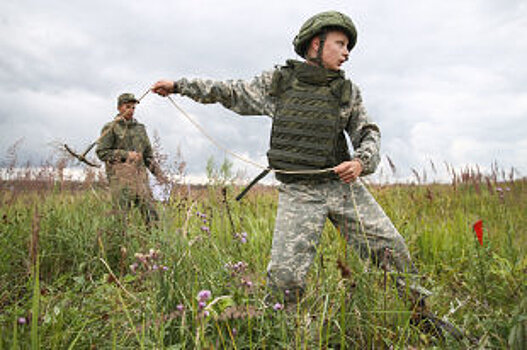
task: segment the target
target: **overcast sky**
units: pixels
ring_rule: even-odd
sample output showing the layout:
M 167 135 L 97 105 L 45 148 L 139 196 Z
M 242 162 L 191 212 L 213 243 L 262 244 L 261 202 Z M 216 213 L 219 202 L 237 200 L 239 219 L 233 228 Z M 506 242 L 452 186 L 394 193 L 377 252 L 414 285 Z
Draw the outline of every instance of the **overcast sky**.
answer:
M 381 127 L 383 167 L 387 170 L 386 155 L 397 165 L 397 177 L 404 178 L 414 169 L 427 171 L 432 179 L 431 160 L 440 173 L 446 169 L 445 162 L 458 169 L 474 165 L 487 170 L 494 161 L 503 169 L 516 168 L 522 177 L 527 174 L 527 2 L 520 0 L 480 0 L 380 1 L 370 0 L 324 1 L 305 0 L 279 1 L 148 0 L 34 1 L 17 0 L 0 2 L 0 161 L 6 166 L 8 148 L 19 140 L 18 155 L 21 162 L 31 161 L 35 166 L 54 157 L 53 143 L 63 142 L 81 151 L 97 138 L 103 124 L 112 119 L 116 112 L 116 97 L 124 91 L 140 96 L 160 78 L 199 77 L 217 79 L 247 79 L 295 56 L 291 42 L 304 21 L 317 12 L 334 9 L 349 14 L 358 28 L 358 42 L 343 70 L 361 89 L 366 107 L 371 117 Z M 220 164 L 225 155 L 212 144 L 165 99 L 149 93 L 137 108 L 136 117 L 146 125 L 150 136 L 159 135 L 164 152 L 174 157 L 178 148 L 187 164 L 187 174 L 204 174 L 207 160 L 211 155 Z M 268 145 L 270 121 L 267 117 L 241 117 L 216 105 L 202 106 L 186 98 L 175 97 L 176 101 L 220 142 L 234 151 L 263 164 Z M 232 159 L 236 169 L 244 169 L 249 177 L 260 170 Z

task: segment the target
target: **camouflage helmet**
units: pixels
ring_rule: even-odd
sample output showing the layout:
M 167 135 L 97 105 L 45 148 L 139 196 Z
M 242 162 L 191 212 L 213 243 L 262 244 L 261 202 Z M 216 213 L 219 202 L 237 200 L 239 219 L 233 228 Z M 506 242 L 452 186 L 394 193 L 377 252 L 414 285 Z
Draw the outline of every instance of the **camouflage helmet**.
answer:
M 305 56 L 306 50 L 312 38 L 321 33 L 324 28 L 337 28 L 342 30 L 347 36 L 349 40 L 348 47 L 349 52 L 353 48 L 357 40 L 357 31 L 352 21 L 348 16 L 336 11 L 328 11 L 319 13 L 308 19 L 302 26 L 299 32 L 295 37 L 293 41 L 294 48 L 296 53 L 303 57 Z

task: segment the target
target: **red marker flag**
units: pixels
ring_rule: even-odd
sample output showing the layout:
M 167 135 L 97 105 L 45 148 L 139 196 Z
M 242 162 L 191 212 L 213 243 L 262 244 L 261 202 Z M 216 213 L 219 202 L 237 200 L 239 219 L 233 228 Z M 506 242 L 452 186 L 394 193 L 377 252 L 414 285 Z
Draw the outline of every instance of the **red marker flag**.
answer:
M 479 242 L 482 247 L 483 245 L 483 227 L 482 220 L 478 220 L 475 224 L 474 222 L 473 228 L 477 236 Z

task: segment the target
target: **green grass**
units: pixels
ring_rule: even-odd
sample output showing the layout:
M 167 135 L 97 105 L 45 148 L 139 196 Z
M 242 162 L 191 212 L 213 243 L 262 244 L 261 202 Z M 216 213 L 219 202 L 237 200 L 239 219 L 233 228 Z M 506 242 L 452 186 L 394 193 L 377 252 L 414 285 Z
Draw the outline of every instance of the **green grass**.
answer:
M 3 183 L 0 201 L 0 349 L 20 348 L 179 349 L 207 348 L 222 349 L 330 348 L 339 345 L 349 348 L 467 348 L 468 343 L 458 343 L 448 337 L 442 345 L 409 324 L 411 313 L 390 284 L 385 284 L 383 271 L 374 268 L 365 272 L 365 265 L 346 244 L 340 233 L 328 224 L 323 233 L 319 250 L 310 274 L 305 298 L 296 308 L 276 311 L 266 304 L 265 270 L 269 259 L 277 197 L 276 189 L 255 189 L 240 204 L 233 199 L 238 190 L 227 185 L 225 195 L 217 185 L 188 195 L 182 190 L 167 203 L 157 203 L 161 219 L 160 227 L 149 229 L 143 225 L 139 213 L 133 212 L 126 225 L 113 213 L 108 195 L 102 190 L 67 191 L 56 186 L 51 190 L 11 191 Z M 373 193 L 406 240 L 413 258 L 423 276 L 423 285 L 435 293 L 428 299 L 434 312 L 461 327 L 470 335 L 479 339 L 481 348 L 522 348 L 527 332 L 527 257 L 527 180 L 483 186 L 468 182 L 455 185 L 400 185 L 371 187 Z M 480 246 L 471 227 L 480 218 L 484 225 L 484 245 Z M 212 295 L 203 309 L 196 295 L 202 290 L 210 290 Z M 342 276 L 338 261 L 351 272 L 346 278 Z M 240 241 L 241 232 L 247 233 L 247 243 Z M 495 189 L 499 186 L 504 189 L 502 197 Z M 129 266 L 135 263 L 135 272 Z

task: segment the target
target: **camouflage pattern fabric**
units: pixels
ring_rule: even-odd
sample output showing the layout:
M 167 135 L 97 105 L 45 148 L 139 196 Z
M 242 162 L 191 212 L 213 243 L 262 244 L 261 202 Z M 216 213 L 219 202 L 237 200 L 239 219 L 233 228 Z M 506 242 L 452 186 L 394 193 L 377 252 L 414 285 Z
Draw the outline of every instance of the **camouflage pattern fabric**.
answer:
M 326 179 L 316 182 L 294 182 L 281 185 L 271 256 L 268 268 L 270 286 L 283 290 L 287 289 L 294 295 L 303 290 L 307 273 L 312 263 L 326 217 L 342 230 L 350 233 L 350 244 L 358 250 L 363 258 L 374 257 L 387 247 L 391 253 L 391 264 L 386 268 L 403 272 L 416 272 L 411 262 L 406 244 L 382 209 L 365 187 L 358 181 L 351 186 L 339 180 Z M 271 85 L 274 70 L 264 72 L 250 81 L 240 80 L 217 81 L 200 79 L 189 80 L 185 78 L 175 81 L 175 92 L 201 103 L 220 103 L 225 107 L 241 115 L 265 115 L 274 118 L 277 108 L 277 101 L 270 95 Z M 353 145 L 353 158 L 359 158 L 363 165 L 362 176 L 373 173 L 379 163 L 380 133 L 378 126 L 370 120 L 364 107 L 359 87 L 352 83 L 350 104 L 340 107 L 340 120 Z M 417 294 L 426 295 L 430 293 L 413 282 L 409 284 Z M 401 291 L 407 284 L 403 278 L 398 278 L 397 282 Z M 358 218 L 351 198 L 353 194 L 358 207 Z M 356 234 L 360 222 L 364 229 L 361 234 Z
M 380 206 L 362 183 L 358 180 L 350 185 L 340 181 L 329 179 L 323 182 L 305 181 L 296 183 L 282 184 L 279 190 L 279 201 L 268 272 L 271 286 L 281 290 L 295 291 L 288 294 L 293 299 L 305 289 L 305 280 L 317 251 L 319 240 L 327 218 L 347 237 L 350 245 L 366 260 L 371 259 L 378 264 L 386 263 L 386 269 L 392 272 L 396 271 L 403 272 L 407 276 L 417 273 L 403 238 L 398 232 Z M 419 296 L 431 294 L 412 280 L 408 288 Z M 402 275 L 397 278 L 397 284 L 400 294 L 406 294 L 406 282 Z M 387 249 L 389 253 L 385 262 L 384 259 Z
M 277 100 L 270 95 L 271 86 L 274 70 L 264 72 L 250 81 L 240 80 L 217 81 L 202 79 L 189 80 L 185 78 L 175 81 L 176 92 L 203 104 L 220 103 L 225 107 L 241 115 L 264 115 L 273 118 L 276 112 Z M 379 162 L 380 132 L 377 124 L 371 121 L 364 107 L 359 87 L 352 83 L 351 95 L 350 99 L 351 103 L 340 109 L 340 118 L 346 132 L 350 137 L 354 150 L 353 157 L 361 159 L 363 166 L 363 176 L 374 172 Z
M 105 162 L 106 173 L 114 203 L 118 207 L 126 211 L 133 205 L 139 208 L 147 223 L 157 220 L 158 216 L 152 202 L 152 194 L 149 185 L 147 169 L 156 174 L 160 171 L 153 159 L 152 147 L 143 124 L 139 123 L 134 119 L 128 120 L 120 119 L 106 124 L 102 129 L 101 134 L 109 128 L 113 128 L 99 140 L 96 152 L 100 160 Z M 129 151 L 134 151 L 142 155 L 142 160 L 138 162 L 127 161 Z

